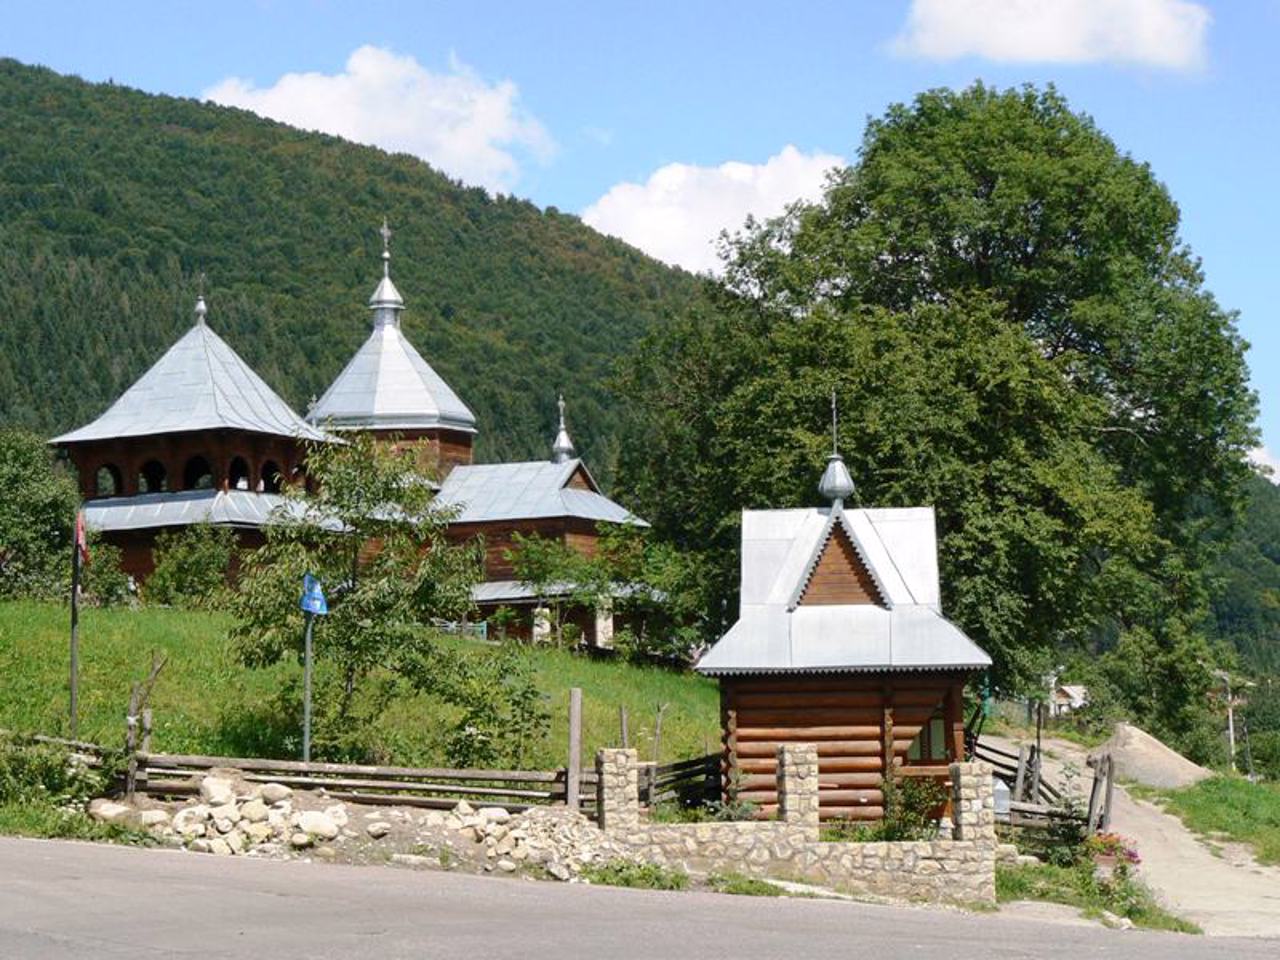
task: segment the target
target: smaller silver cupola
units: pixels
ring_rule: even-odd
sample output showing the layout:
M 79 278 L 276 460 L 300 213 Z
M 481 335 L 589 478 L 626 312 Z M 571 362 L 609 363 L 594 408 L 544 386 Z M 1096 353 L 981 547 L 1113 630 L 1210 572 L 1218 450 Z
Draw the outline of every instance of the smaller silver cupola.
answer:
M 842 457 L 838 451 L 838 416 L 835 389 L 831 395 L 832 435 L 832 450 L 818 486 L 819 493 L 835 507 L 842 507 L 844 501 L 855 494 L 855 485 Z
M 369 306 L 374 312 L 374 327 L 390 324 L 398 327 L 400 321 L 399 314 L 404 308 L 404 301 L 391 279 L 389 273 L 390 254 L 389 247 L 392 233 L 385 218 L 379 232 L 383 242 L 382 260 L 383 264 L 383 276 L 369 301 Z
M 552 447 L 552 462 L 557 463 L 563 463 L 574 458 L 576 454 L 575 448 L 566 428 L 565 419 L 565 402 L 562 394 L 558 397 L 559 421 L 559 428 Z

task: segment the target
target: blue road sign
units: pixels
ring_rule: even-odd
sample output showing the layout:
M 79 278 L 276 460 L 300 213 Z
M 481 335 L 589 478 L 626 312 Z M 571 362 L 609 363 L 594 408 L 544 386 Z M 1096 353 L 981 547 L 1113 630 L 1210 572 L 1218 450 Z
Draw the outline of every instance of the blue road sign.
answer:
M 319 580 L 311 574 L 304 574 L 303 592 L 300 602 L 300 607 L 304 612 L 315 615 L 324 615 L 328 613 L 327 603 Z

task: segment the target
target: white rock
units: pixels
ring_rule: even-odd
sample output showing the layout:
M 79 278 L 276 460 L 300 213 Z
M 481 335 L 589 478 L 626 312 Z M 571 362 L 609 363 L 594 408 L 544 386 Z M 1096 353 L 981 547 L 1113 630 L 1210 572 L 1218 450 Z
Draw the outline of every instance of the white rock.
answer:
M 339 833 L 339 827 L 327 812 L 307 811 L 301 814 L 298 819 L 298 827 L 304 833 L 327 840 L 331 840 L 337 837 Z
M 240 814 L 243 819 L 253 823 L 261 822 L 267 819 L 269 812 L 267 805 L 261 799 L 253 799 L 243 805 L 240 809 Z
M 200 794 L 202 799 L 211 806 L 220 806 L 233 802 L 235 794 L 232 782 L 225 778 L 210 776 L 205 776 L 202 780 L 200 786 Z
M 207 839 L 198 838 L 191 841 L 187 848 L 193 852 L 200 853 L 207 853 L 211 852 L 210 843 Z
M 208 842 L 209 846 L 209 851 L 215 855 L 226 856 L 232 855 L 233 851 L 230 845 L 225 839 L 220 838 L 216 838 Z
M 274 809 L 268 812 L 267 824 L 274 833 L 281 834 L 286 833 L 291 825 L 289 814 Z
M 345 827 L 349 821 L 348 813 L 344 805 L 340 804 L 336 804 L 325 808 L 324 813 L 339 827 Z
M 170 819 L 169 815 L 166 811 L 159 809 L 150 809 L 139 812 L 138 819 L 140 825 L 145 828 L 153 828 L 167 825 Z
M 514 872 L 517 868 L 517 864 L 509 859 L 501 859 L 497 861 L 496 865 L 498 869 L 504 872 Z
M 477 816 L 494 823 L 504 824 L 511 820 L 511 813 L 503 807 L 485 807 L 477 811 Z
M 304 832 L 294 832 L 289 839 L 290 845 L 295 848 L 304 848 L 310 846 L 313 841 L 312 836 Z
M 475 815 L 475 810 L 465 799 L 459 801 L 454 807 L 452 812 L 460 818 L 466 818 Z
M 235 828 L 235 824 L 230 819 L 224 818 L 215 818 L 212 822 L 217 832 L 224 835 L 229 833 Z
M 244 833 L 249 840 L 254 843 L 262 843 L 271 837 L 273 833 L 271 826 L 264 822 L 253 822 L 244 827 Z
M 227 804 L 218 806 L 211 807 L 209 811 L 210 818 L 216 821 L 221 820 L 225 820 L 229 821 L 233 824 L 239 822 L 242 816 L 240 808 L 233 802 Z
M 293 792 L 291 788 L 285 785 L 272 782 L 261 785 L 261 798 L 269 804 L 275 804 L 290 798 Z
M 242 853 L 247 846 L 246 839 L 239 829 L 234 829 L 223 838 L 233 853 Z
M 104 798 L 97 798 L 91 801 L 88 810 L 90 816 L 97 820 L 108 823 L 124 823 L 133 813 L 133 807 Z
M 391 828 L 390 824 L 384 821 L 374 821 L 367 824 L 366 831 L 371 838 L 375 839 L 379 839 L 385 836 L 389 833 Z

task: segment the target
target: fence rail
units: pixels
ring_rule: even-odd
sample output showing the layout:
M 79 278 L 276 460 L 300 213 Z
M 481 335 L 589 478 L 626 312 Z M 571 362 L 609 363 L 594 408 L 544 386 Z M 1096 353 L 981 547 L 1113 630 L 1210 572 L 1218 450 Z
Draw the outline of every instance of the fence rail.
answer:
M 721 792 L 720 767 L 722 757 L 718 754 L 709 754 L 702 757 L 660 765 L 644 765 L 640 785 L 640 803 L 649 806 L 673 802 L 686 807 L 719 800 Z

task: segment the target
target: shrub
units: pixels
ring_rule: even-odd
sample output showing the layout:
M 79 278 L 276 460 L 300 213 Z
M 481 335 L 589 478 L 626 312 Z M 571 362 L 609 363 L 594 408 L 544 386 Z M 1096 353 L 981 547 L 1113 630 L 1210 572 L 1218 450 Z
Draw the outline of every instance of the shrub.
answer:
M 583 869 L 581 876 L 591 883 L 623 887 L 663 890 L 683 890 L 688 886 L 689 876 L 681 870 L 668 868 L 654 864 L 640 863 L 627 860 L 612 860 L 602 864 L 591 865 Z
M 884 801 L 884 817 L 878 821 L 857 821 L 838 819 L 830 822 L 822 827 L 822 839 L 834 842 L 890 842 L 932 839 L 937 833 L 939 812 L 948 799 L 948 789 L 932 778 L 921 777 L 887 778 L 882 785 Z
M 88 768 L 62 747 L 31 742 L 10 735 L 0 735 L 0 804 L 35 804 L 46 802 L 56 805 L 83 804 L 105 789 L 110 772 Z
M 731 895 L 754 896 L 769 896 L 773 897 L 785 895 L 786 891 L 774 883 L 734 873 L 712 874 L 707 877 L 707 885 L 717 892 Z
M 0 433 L 0 598 L 66 598 L 69 587 L 72 529 L 80 499 L 76 484 L 66 471 L 55 468 L 53 458 L 43 439 L 26 431 L 3 429 Z
M 226 600 L 228 575 L 236 547 L 235 533 L 229 528 L 199 524 L 173 531 L 162 531 L 156 538 L 154 571 L 146 582 L 146 599 L 151 602 L 174 606 L 217 607 Z

